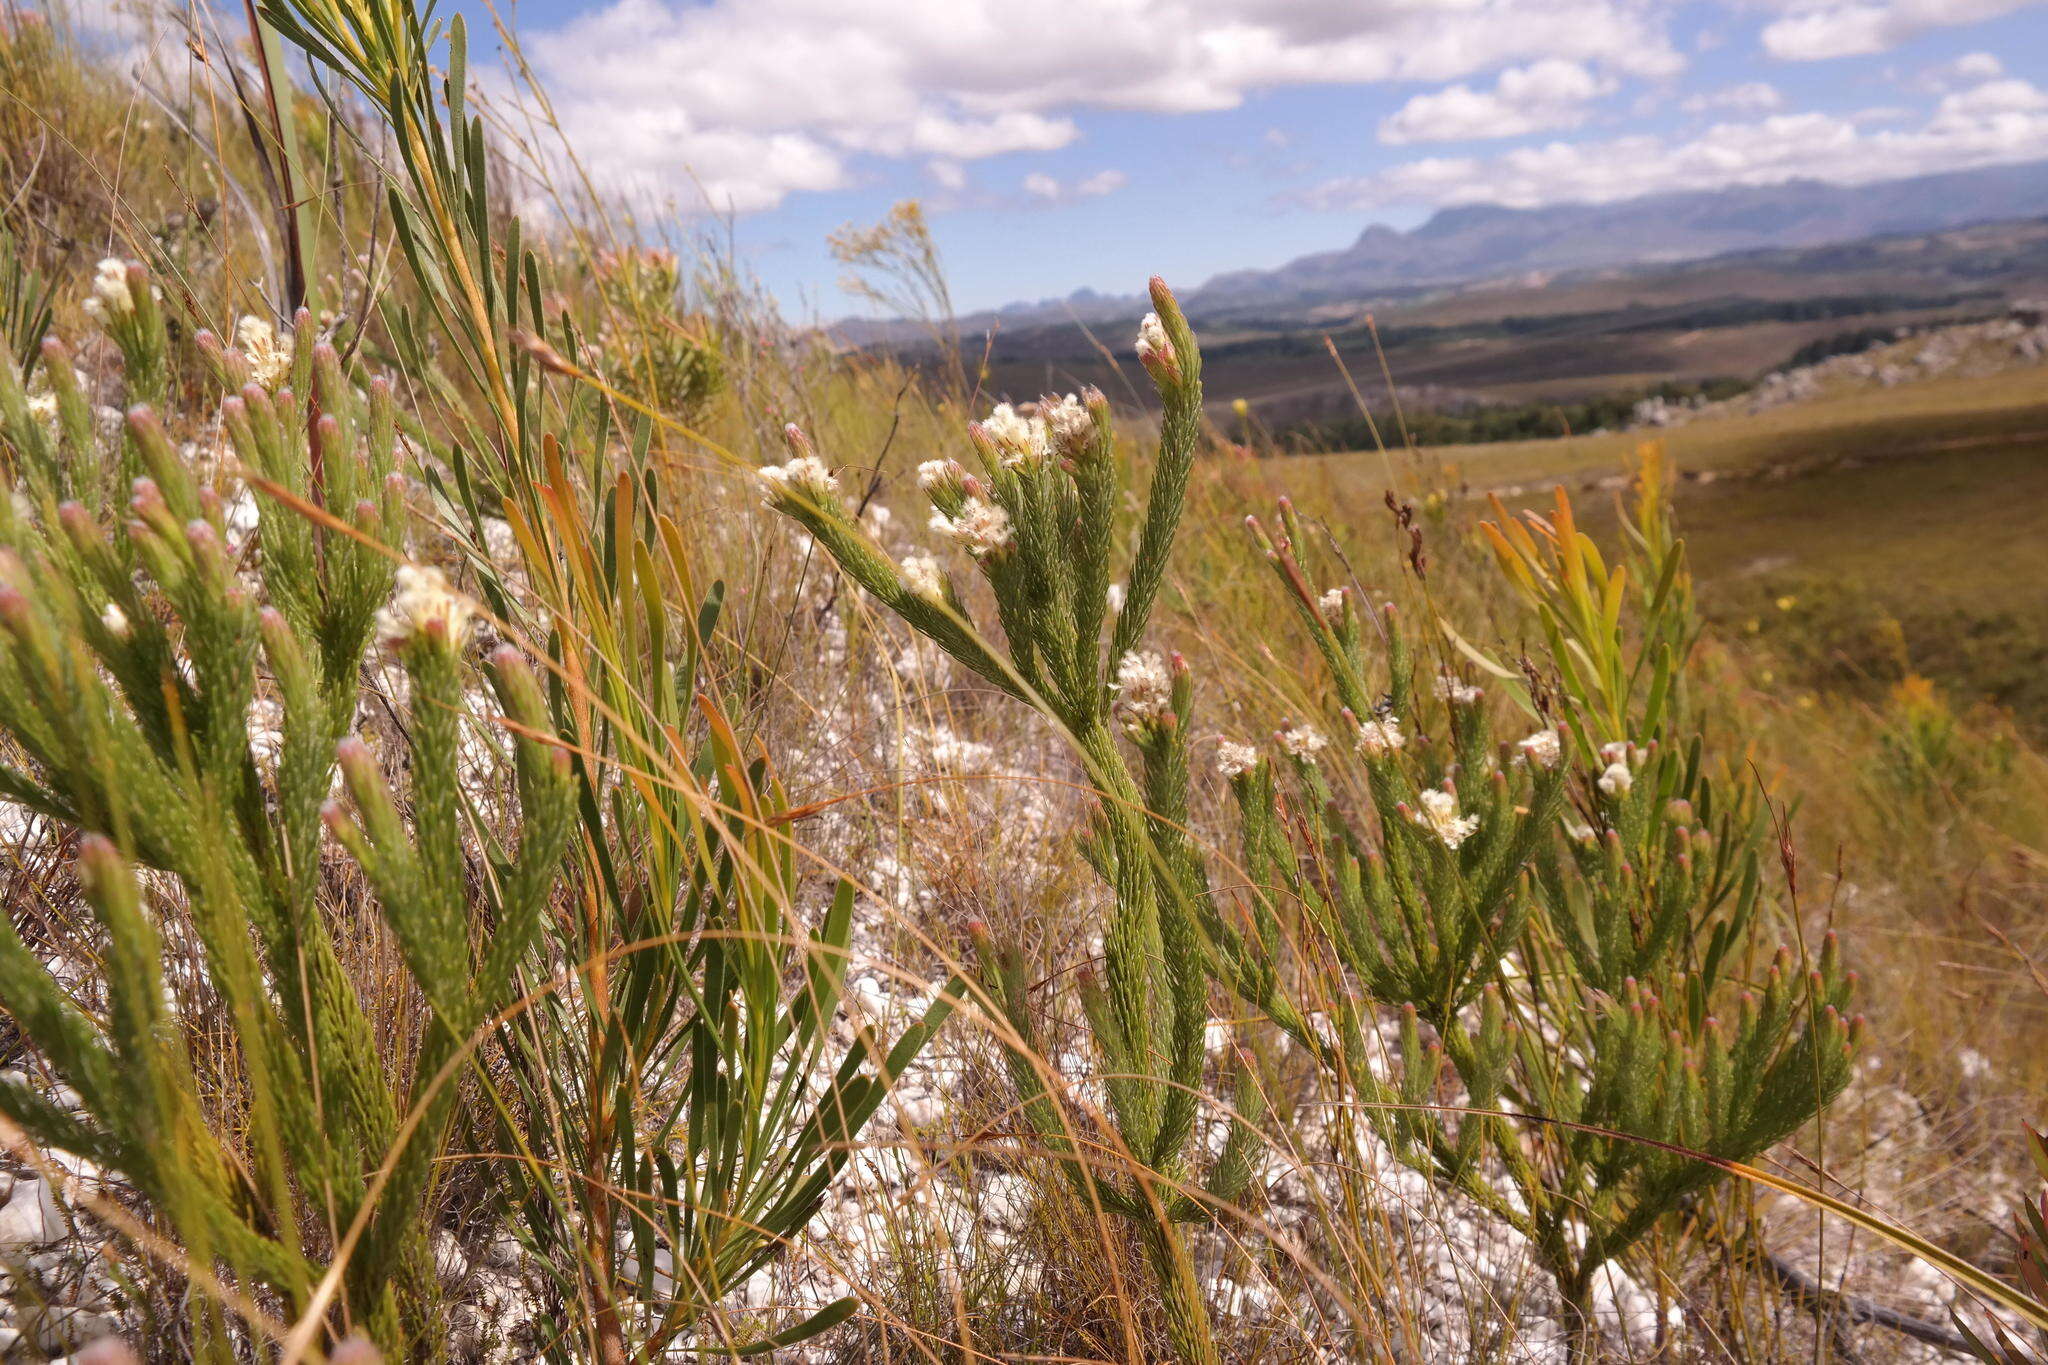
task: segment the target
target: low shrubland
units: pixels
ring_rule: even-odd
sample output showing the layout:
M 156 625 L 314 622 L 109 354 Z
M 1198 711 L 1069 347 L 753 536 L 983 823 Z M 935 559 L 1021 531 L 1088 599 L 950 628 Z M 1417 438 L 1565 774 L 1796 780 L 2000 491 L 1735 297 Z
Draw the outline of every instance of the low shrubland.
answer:
M 2048 783 L 2023 735 L 1913 677 L 1872 701 L 1771 688 L 1772 641 L 1705 626 L 1660 451 L 1639 451 L 1598 539 L 1562 489 L 1532 510 L 1458 499 L 1429 459 L 1380 450 L 1351 470 L 1251 456 L 1204 421 L 1200 344 L 1162 282 L 1132 352 L 1157 416 L 1088 393 L 1001 404 L 790 328 L 720 260 L 647 240 L 591 203 L 573 231 L 521 229 L 509 189 L 561 155 L 515 143 L 466 85 L 467 33 L 397 4 L 277 0 L 228 76 L 224 122 L 172 100 L 164 155 L 118 190 L 26 170 L 1 267 L 0 750 L 9 918 L 0 931 L 8 1351 L 209 1360 L 1762 1359 L 1952 1350 L 2029 1360 L 2047 1323 L 2027 1131 L 2043 1090 L 2040 904 Z M 6 118 L 78 123 L 64 145 L 90 165 L 121 100 L 91 65 L 32 21 L 8 18 L 0 70 L 40 63 Z M 195 175 L 237 206 L 158 232 Z M 311 61 L 321 96 L 292 88 L 285 49 Z

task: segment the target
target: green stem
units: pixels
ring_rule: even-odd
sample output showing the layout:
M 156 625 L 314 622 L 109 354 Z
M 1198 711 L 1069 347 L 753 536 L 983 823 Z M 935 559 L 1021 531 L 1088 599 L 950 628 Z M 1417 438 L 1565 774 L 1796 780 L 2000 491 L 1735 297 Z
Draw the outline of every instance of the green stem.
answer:
M 1160 1217 L 1139 1221 L 1147 1257 L 1161 1293 L 1167 1331 L 1176 1357 L 1185 1365 L 1221 1365 L 1221 1357 L 1214 1343 L 1208 1310 L 1181 1227 Z

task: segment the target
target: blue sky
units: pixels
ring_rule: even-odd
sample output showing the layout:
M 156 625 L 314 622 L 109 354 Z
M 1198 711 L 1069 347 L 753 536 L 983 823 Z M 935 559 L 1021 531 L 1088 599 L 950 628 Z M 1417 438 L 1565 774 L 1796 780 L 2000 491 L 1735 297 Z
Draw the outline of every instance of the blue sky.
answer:
M 963 310 L 1089 288 L 1129 294 L 1153 271 L 1181 284 L 1345 244 L 1371 222 L 1411 227 L 1445 204 L 1541 204 L 1808 176 L 1857 181 L 2048 156 L 2048 4 L 2041 0 L 1773 0 L 1669 5 L 1652 0 L 761 0 L 524 0 L 515 23 L 572 141 L 600 183 L 677 222 L 728 209 L 741 252 L 793 313 L 831 317 L 861 310 L 839 290 L 824 239 L 837 226 L 875 221 L 902 197 L 924 200 Z

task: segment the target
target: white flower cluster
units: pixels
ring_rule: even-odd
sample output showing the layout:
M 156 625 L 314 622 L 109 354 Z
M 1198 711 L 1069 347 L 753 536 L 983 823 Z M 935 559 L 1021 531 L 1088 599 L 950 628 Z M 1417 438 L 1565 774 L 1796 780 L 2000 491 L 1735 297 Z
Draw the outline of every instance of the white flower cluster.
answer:
M 1323 615 L 1333 623 L 1342 618 L 1346 593 L 1344 587 L 1336 586 L 1326 590 L 1318 597 L 1318 605 Z
M 917 472 L 917 479 L 920 490 L 929 493 L 939 487 L 959 482 L 963 472 L 956 461 L 942 458 L 920 462 Z
M 1249 745 L 1224 739 L 1219 745 L 1216 761 L 1217 771 L 1227 779 L 1234 779 L 1249 773 L 1257 767 L 1258 755 L 1256 749 Z
M 918 596 L 941 602 L 945 596 L 945 577 L 936 559 L 929 554 L 913 553 L 903 558 L 900 566 L 905 585 Z
M 1064 457 L 1078 456 L 1094 438 L 1094 420 L 1086 405 L 1073 393 L 1043 405 L 1043 422 L 1048 442 L 1054 453 Z
M 135 303 L 129 284 L 126 262 L 118 258 L 110 257 L 99 261 L 90 291 L 82 303 L 83 310 L 94 322 L 103 325 L 118 317 L 124 317 L 134 312 Z
M 1396 716 L 1369 716 L 1358 724 L 1357 748 L 1370 757 L 1381 757 L 1404 748 L 1407 742 Z
M 1619 798 L 1628 794 L 1633 784 L 1633 766 L 1640 761 L 1643 752 L 1631 742 L 1618 740 L 1602 745 L 1600 757 L 1607 766 L 1595 785 L 1609 797 Z
M 950 538 L 965 548 L 977 559 L 999 552 L 1011 545 L 1013 534 L 1010 517 L 1006 510 L 977 496 L 969 496 L 956 517 L 935 511 L 929 521 L 929 528 L 936 534 Z
M 1457 796 L 1452 792 L 1440 789 L 1430 789 L 1419 793 L 1420 809 L 1411 812 L 1411 818 L 1416 824 L 1433 833 L 1450 849 L 1455 850 L 1478 829 L 1480 822 L 1478 816 L 1461 816 Z
M 1438 674 L 1433 685 L 1435 697 L 1455 705 L 1472 705 L 1478 703 L 1484 695 L 1480 687 L 1464 683 L 1455 673 L 1447 669 Z
M 993 447 L 1001 464 L 1011 468 L 1032 467 L 1043 461 L 1048 454 L 1047 427 L 1043 418 L 1022 416 L 1008 403 L 998 404 L 980 426 L 981 432 Z
M 1176 353 L 1163 325 L 1156 312 L 1148 312 L 1141 321 L 1135 349 L 1138 358 L 1149 370 L 1157 364 L 1172 365 L 1177 361 Z
M 814 501 L 836 493 L 839 483 L 827 466 L 814 455 L 796 456 L 783 465 L 763 466 L 756 471 L 766 488 L 770 500 L 793 494 L 806 495 Z
M 275 391 L 289 373 L 293 357 L 293 340 L 288 334 L 281 338 L 271 323 L 252 315 L 245 315 L 238 320 L 235 331 L 237 345 L 250 366 L 252 381 L 268 391 Z
M 1562 749 L 1558 733 L 1553 727 L 1534 732 L 1517 743 L 1517 750 L 1530 764 L 1547 769 L 1555 768 L 1561 759 Z
M 1318 754 L 1328 746 L 1329 740 L 1315 727 L 1289 720 L 1276 734 L 1276 739 L 1282 750 L 1291 756 L 1313 762 L 1317 761 Z
M 394 597 L 375 617 L 378 634 L 390 647 L 397 648 L 434 629 L 453 645 L 460 646 L 468 632 L 475 613 L 475 603 L 453 589 L 437 567 L 407 564 L 397 570 Z
M 1125 653 L 1118 665 L 1116 686 L 1119 694 L 1119 706 L 1125 717 L 1127 728 L 1134 728 L 1169 717 L 1172 707 L 1172 675 L 1168 665 L 1159 653 L 1133 651 Z

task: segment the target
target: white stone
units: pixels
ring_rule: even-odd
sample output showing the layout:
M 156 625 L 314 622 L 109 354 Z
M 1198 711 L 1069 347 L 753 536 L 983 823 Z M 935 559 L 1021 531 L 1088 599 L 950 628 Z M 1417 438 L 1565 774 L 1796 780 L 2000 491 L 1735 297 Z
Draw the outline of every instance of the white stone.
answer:
M 45 1245 L 65 1235 L 67 1228 L 61 1207 L 44 1179 L 35 1178 L 21 1180 L 15 1185 L 5 1206 L 0 1208 L 0 1252 L 13 1252 L 25 1247 Z

